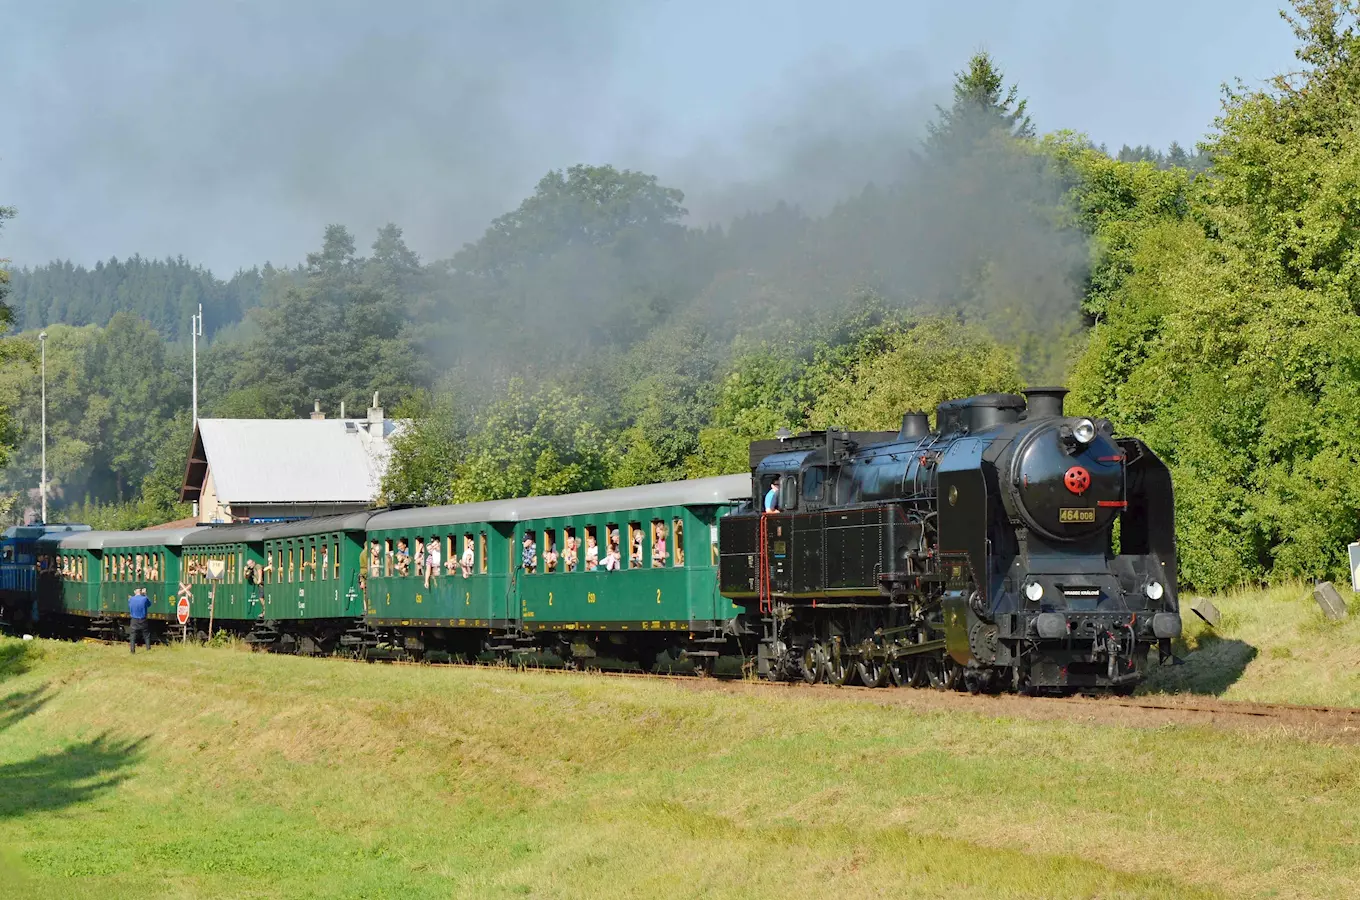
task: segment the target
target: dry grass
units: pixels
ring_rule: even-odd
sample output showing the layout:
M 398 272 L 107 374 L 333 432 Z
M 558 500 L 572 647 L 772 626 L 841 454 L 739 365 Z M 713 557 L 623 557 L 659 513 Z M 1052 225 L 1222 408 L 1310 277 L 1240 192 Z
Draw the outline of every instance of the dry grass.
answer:
M 1360 751 L 1275 734 L 1179 728 L 1141 729 L 936 713 L 788 695 L 694 691 L 672 683 L 503 671 L 381 666 L 254 655 L 226 650 L 161 650 L 132 658 L 116 648 L 47 644 L 44 658 L 0 681 L 0 843 L 1 897 L 593 897 L 846 895 L 862 897 L 1340 897 L 1351 893 L 1360 865 L 1353 815 L 1360 798 Z
M 1190 596 L 1182 596 L 1182 616 L 1187 632 L 1177 651 L 1187 664 L 1156 669 L 1143 692 L 1215 694 L 1231 700 L 1309 704 L 1360 706 L 1360 599 L 1338 586 L 1349 605 L 1350 617 L 1340 622 L 1325 620 L 1312 597 L 1312 585 L 1288 584 L 1276 588 L 1243 590 L 1211 598 L 1223 615 L 1219 628 L 1211 628 L 1190 610 Z

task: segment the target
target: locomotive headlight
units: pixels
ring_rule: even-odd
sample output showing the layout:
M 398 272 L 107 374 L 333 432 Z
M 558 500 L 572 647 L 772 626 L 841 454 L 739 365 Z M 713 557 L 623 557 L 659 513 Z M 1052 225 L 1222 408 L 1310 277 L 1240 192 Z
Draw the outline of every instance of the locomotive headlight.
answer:
M 1148 599 L 1155 601 L 1160 600 L 1164 594 L 1164 588 L 1159 582 L 1151 581 L 1145 587 L 1145 594 Z
M 1073 437 L 1082 444 L 1089 444 L 1096 436 L 1097 430 L 1093 422 L 1089 419 L 1083 418 L 1074 425 L 1072 431 Z
M 1024 587 L 1024 592 L 1027 598 L 1032 602 L 1037 602 L 1043 597 L 1043 588 L 1041 584 L 1037 582 L 1030 582 Z

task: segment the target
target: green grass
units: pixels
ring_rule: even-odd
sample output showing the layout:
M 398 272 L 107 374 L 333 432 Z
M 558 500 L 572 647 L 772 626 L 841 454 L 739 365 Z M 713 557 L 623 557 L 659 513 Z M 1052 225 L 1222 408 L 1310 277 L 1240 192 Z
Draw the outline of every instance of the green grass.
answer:
M 0 642 L 0 898 L 315 897 L 1018 897 L 1148 898 L 1349 896 L 1360 873 L 1354 811 L 1360 807 L 1360 748 L 1305 741 L 1285 734 L 1176 727 L 1131 728 L 883 707 L 861 694 L 827 700 L 801 692 L 709 692 L 670 682 L 508 671 L 386 666 L 256 655 L 231 650 L 165 648 L 132 657 L 118 647 Z
M 1337 586 L 1349 605 L 1350 617 L 1337 623 L 1324 618 L 1312 597 L 1312 586 L 1299 583 L 1268 589 L 1243 590 L 1211 598 L 1222 614 L 1219 628 L 1211 628 L 1190 610 L 1191 595 L 1182 595 L 1181 602 L 1186 635 L 1175 651 L 1185 660 L 1185 665 L 1155 668 L 1142 693 L 1184 693 L 1214 694 L 1230 700 L 1351 706 L 1360 707 L 1360 600 L 1342 586 Z

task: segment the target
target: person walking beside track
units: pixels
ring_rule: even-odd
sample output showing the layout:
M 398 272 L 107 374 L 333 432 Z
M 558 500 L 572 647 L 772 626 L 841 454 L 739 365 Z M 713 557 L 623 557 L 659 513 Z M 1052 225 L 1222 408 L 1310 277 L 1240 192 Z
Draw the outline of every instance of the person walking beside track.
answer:
M 144 587 L 139 586 L 128 600 L 128 606 L 130 618 L 129 637 L 130 651 L 135 655 L 137 642 L 139 635 L 143 638 L 145 648 L 149 651 L 150 643 L 150 633 L 147 622 L 147 618 L 150 602 Z

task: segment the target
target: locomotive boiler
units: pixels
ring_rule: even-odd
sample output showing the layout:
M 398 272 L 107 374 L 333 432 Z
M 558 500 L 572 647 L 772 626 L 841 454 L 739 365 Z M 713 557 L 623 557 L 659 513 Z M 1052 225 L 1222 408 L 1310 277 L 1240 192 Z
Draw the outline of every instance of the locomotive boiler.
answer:
M 1151 647 L 1167 660 L 1172 638 L 1180 634 L 1171 478 L 1165 465 L 1140 439 L 1116 436 L 1110 421 L 1064 415 L 1064 388 L 1032 388 L 1020 394 L 989 394 L 941 403 L 932 429 L 924 412 L 908 412 L 899 432 L 810 432 L 751 445 L 752 502 L 723 519 L 720 540 L 720 590 L 744 609 L 761 674 L 767 678 L 1014 690 L 1033 693 L 1130 692 L 1144 676 Z M 778 478 L 776 511 L 765 511 L 761 500 Z

